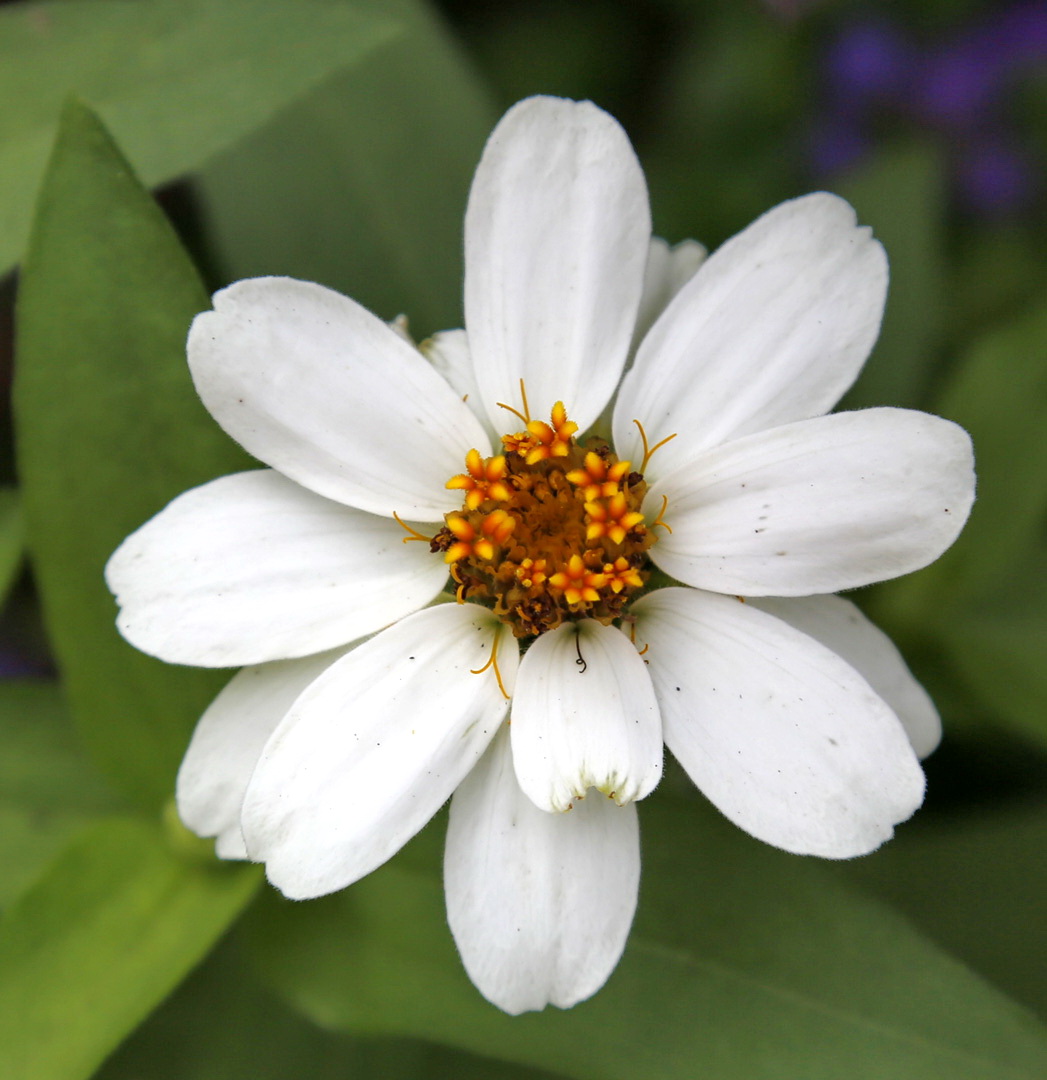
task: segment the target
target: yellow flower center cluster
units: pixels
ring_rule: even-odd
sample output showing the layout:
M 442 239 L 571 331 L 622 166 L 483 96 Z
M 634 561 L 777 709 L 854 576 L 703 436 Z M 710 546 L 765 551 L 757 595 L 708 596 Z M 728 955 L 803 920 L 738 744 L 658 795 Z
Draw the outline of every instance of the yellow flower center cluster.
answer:
M 582 447 L 575 438 L 578 426 L 569 420 L 562 402 L 552 408 L 550 422 L 527 420 L 525 430 L 502 437 L 504 454 L 485 459 L 474 448 L 466 457 L 466 471 L 449 479 L 447 488 L 464 492 L 463 509 L 446 515 L 444 527 L 431 539 L 431 550 L 443 552 L 456 585 L 457 600 L 486 602 L 520 639 L 536 636 L 572 618 L 594 618 L 606 625 L 621 616 L 628 597 L 646 583 L 647 552 L 656 539 L 640 510 L 647 488 L 644 477 L 597 439 Z

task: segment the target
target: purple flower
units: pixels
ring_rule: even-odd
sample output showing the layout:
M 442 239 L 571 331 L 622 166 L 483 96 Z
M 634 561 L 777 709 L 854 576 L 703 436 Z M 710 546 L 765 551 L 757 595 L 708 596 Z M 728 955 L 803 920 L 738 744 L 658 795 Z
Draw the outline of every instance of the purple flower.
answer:
M 915 50 L 895 26 L 885 21 L 879 20 L 851 24 L 844 29 L 830 46 L 826 61 L 826 76 L 829 89 L 838 108 L 849 111 L 859 107 L 885 102 L 902 100 L 908 84 Z
M 968 145 L 957 163 L 957 183 L 961 197 L 971 209 L 989 216 L 999 216 L 1025 208 L 1036 193 L 1035 167 L 1028 154 L 1019 147 L 999 138 L 988 138 L 983 141 Z

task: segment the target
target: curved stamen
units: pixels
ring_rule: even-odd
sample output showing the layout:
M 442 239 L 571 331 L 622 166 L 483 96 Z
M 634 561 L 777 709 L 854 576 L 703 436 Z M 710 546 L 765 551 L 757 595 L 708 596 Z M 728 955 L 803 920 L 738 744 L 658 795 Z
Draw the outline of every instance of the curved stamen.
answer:
M 643 425 L 639 420 L 634 418 L 633 422 L 638 428 L 642 440 L 644 455 L 639 471 L 642 474 L 646 472 L 648 464 L 651 458 L 656 451 L 677 436 L 677 433 L 673 433 L 661 440 L 652 447 L 649 447 L 648 440 Z
M 489 668 L 493 669 L 499 689 L 505 699 L 509 700 L 510 696 L 505 689 L 497 662 L 497 654 L 500 638 L 500 634 L 496 632 L 490 658 L 480 669 L 470 669 L 470 673 L 478 675 L 486 672 Z
M 515 415 L 524 422 L 525 426 L 531 422 L 529 407 L 523 378 L 519 379 L 521 396 L 523 404 L 523 413 L 508 404 L 500 402 L 496 402 L 497 406 L 507 410 Z
M 402 539 L 402 543 L 406 543 L 412 541 L 423 541 L 430 544 L 433 538 L 425 536 L 405 523 L 394 510 L 393 516 L 396 522 L 409 534 Z
M 662 518 L 663 513 L 664 514 L 668 504 L 668 496 L 663 493 L 662 498 L 663 502 L 656 519 L 652 522 L 650 527 L 653 528 L 659 525 L 666 529 L 669 534 L 672 534 L 673 530 Z
M 634 647 L 636 646 L 636 620 L 634 616 L 628 617 L 630 626 L 630 640 Z M 642 649 L 638 650 L 638 655 L 642 657 L 649 651 L 650 644 L 648 641 Z

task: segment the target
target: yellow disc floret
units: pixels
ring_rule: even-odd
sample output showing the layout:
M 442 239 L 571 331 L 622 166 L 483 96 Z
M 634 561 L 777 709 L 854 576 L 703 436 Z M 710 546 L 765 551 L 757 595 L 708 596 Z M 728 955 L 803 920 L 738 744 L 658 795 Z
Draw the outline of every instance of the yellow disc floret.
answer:
M 505 481 L 507 470 L 506 461 L 504 455 L 483 459 L 477 449 L 471 449 L 466 456 L 467 473 L 454 476 L 445 484 L 446 488 L 454 490 L 459 489 L 466 491 L 465 507 L 470 510 L 474 510 L 487 500 L 502 502 L 511 498 L 511 489 Z
M 567 457 L 575 443 L 573 437 L 579 426 L 568 420 L 563 402 L 557 402 L 551 413 L 551 425 L 541 421 L 529 421 L 524 432 L 503 436 L 502 440 L 505 450 L 522 458 L 526 465 L 532 465 L 552 457 Z
M 620 492 L 619 484 L 629 473 L 631 465 L 630 461 L 618 461 L 611 465 L 596 452 L 591 451 L 585 454 L 584 467 L 567 473 L 567 479 L 580 490 L 587 501 L 593 501 L 603 497 L 610 497 Z
M 448 480 L 447 488 L 465 492 L 462 510 L 447 514 L 444 527 L 431 539 L 431 550 L 442 552 L 450 565 L 457 599 L 485 603 L 523 639 L 558 627 L 565 620 L 587 617 L 608 624 L 621 617 L 628 598 L 647 583 L 647 551 L 656 540 L 640 509 L 647 490 L 643 477 L 599 440 L 590 440 L 583 448 L 575 438 L 578 426 L 569 419 L 562 401 L 552 408 L 549 424 L 518 414 L 526 429 L 502 437 L 504 454 L 485 459 L 474 448 L 466 456 L 466 471 Z
M 586 535 L 587 542 L 606 537 L 616 544 L 622 544 L 629 531 L 644 521 L 643 514 L 631 508 L 626 494 L 620 490 L 608 497 L 584 503 L 588 519 Z

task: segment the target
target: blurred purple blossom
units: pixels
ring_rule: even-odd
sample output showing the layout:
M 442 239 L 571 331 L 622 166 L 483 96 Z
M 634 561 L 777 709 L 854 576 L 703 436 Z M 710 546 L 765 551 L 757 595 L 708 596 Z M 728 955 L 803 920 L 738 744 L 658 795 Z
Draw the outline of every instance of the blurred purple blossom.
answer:
M 988 120 L 1004 89 L 1004 78 L 1009 66 L 1007 58 L 993 48 L 991 38 L 981 38 L 933 51 L 922 59 L 919 71 L 914 81 L 914 93 L 911 103 L 913 114 L 931 124 L 945 128 L 962 129 Z
M 842 172 L 856 164 L 870 148 L 872 140 L 858 118 L 843 114 L 826 116 L 815 124 L 809 134 L 807 150 L 816 172 L 830 174 Z
M 989 140 L 971 145 L 958 158 L 956 170 L 959 192 L 968 206 L 988 216 L 996 216 L 1028 204 L 1035 194 L 1036 167 L 1030 156 L 1018 146 Z
M 812 167 L 819 173 L 835 173 L 851 166 L 863 155 L 882 116 L 900 117 L 939 134 L 953 155 L 958 194 L 969 209 L 991 215 L 1005 214 L 1028 206 L 1037 193 L 1037 164 L 1031 151 L 1026 150 L 1008 112 L 1010 96 L 1021 79 L 1047 64 L 1047 0 L 1024 0 L 962 29 L 951 37 L 920 47 L 894 22 L 882 17 L 854 21 L 840 29 L 826 50 L 823 61 L 826 107 L 814 124 L 808 141 Z
M 828 90 L 841 109 L 848 110 L 899 99 L 905 89 L 916 51 L 895 26 L 885 21 L 876 20 L 851 24 L 845 27 L 831 44 L 825 60 L 825 68 Z

